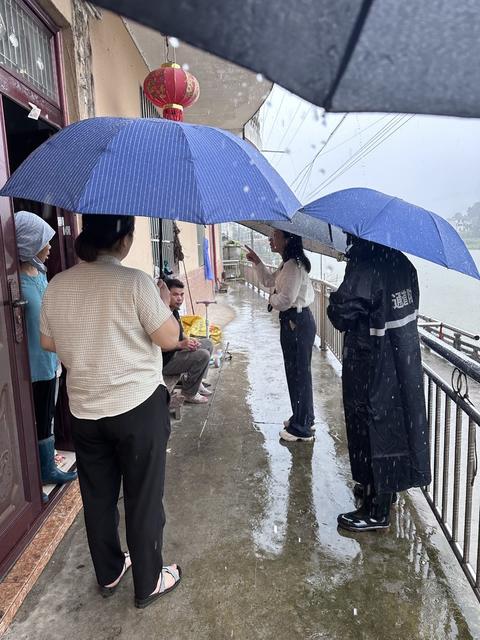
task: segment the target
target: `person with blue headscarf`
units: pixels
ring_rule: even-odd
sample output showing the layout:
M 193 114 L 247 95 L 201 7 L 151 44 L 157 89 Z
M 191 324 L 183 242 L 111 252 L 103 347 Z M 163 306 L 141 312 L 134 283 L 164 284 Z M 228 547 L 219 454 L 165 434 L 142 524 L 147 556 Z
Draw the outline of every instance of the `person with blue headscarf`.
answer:
M 27 211 L 19 211 L 14 216 L 18 254 L 20 262 L 20 277 L 22 296 L 27 302 L 25 309 L 25 320 L 27 333 L 29 358 L 33 392 L 34 407 L 40 459 L 42 484 L 62 484 L 76 479 L 76 472 L 64 472 L 56 467 L 54 437 L 51 432 L 55 409 L 57 358 L 55 354 L 42 349 L 40 345 L 40 314 L 42 301 L 47 285 L 45 262 L 50 252 L 50 241 L 56 232 L 39 216 Z M 49 499 L 43 494 L 44 501 Z

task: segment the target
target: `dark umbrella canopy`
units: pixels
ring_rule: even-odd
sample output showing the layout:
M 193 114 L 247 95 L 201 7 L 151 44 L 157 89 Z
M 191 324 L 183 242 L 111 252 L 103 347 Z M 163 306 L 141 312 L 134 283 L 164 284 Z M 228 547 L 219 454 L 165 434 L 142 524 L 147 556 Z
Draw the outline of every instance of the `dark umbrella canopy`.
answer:
M 478 0 L 298 0 L 294 2 L 287 0 L 161 0 L 95 0 L 95 4 L 111 10 L 255 71 L 312 103 L 332 111 L 384 111 L 437 114 L 480 117 L 480 25 Z
M 330 226 L 326 223 L 311 216 L 298 212 L 293 217 L 290 221 L 278 221 L 266 222 L 248 221 L 240 223 L 262 234 L 269 236 L 275 228 L 286 232 L 296 234 L 302 238 L 304 248 L 309 251 L 339 259 L 345 251 L 346 247 L 346 237 L 344 233 L 337 228 Z

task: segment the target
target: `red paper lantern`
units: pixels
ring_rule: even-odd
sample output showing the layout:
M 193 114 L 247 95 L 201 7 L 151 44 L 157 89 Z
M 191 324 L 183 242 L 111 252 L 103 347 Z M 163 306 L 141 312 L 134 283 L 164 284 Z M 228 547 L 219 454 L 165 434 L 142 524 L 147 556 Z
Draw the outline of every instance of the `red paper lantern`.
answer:
M 183 110 L 196 102 L 200 93 L 199 83 L 195 77 L 175 63 L 168 62 L 149 73 L 144 82 L 144 91 L 146 96 L 154 105 L 163 109 L 163 117 L 170 120 L 183 121 Z

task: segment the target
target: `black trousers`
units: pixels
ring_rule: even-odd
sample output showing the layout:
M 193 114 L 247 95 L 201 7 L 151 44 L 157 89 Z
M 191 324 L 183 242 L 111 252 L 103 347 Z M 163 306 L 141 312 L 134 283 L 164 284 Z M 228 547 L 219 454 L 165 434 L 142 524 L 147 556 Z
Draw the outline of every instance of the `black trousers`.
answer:
M 280 324 L 280 338 L 283 354 L 286 375 L 292 409 L 292 414 L 290 421 L 289 431 L 298 436 L 312 436 L 311 427 L 315 422 L 312 385 L 311 366 L 312 349 L 315 340 L 316 330 L 315 322 L 310 309 L 306 306 L 299 314 L 296 308 L 292 308 L 279 314 Z
M 168 390 L 160 385 L 145 402 L 124 414 L 95 420 L 73 418 L 72 422 L 78 472 L 88 541 L 98 583 L 104 586 L 116 580 L 122 571 L 124 559 L 118 532 L 119 516 L 117 505 L 122 478 L 123 486 L 127 542 L 131 557 L 135 594 L 136 598 L 144 598 L 154 591 L 163 564 L 162 555 L 163 530 L 165 522 L 165 515 L 162 502 L 163 498 L 167 442 L 170 434 L 170 422 L 168 406 Z
M 32 382 L 34 406 L 37 434 L 38 440 L 42 440 L 50 437 L 52 433 L 52 422 L 55 410 L 56 377 L 50 380 Z

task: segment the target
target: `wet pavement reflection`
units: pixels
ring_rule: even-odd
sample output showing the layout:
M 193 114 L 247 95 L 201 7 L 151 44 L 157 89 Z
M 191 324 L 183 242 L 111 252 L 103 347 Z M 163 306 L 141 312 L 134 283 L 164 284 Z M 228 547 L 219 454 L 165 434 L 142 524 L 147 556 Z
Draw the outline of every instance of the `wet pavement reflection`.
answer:
M 165 502 L 167 517 L 164 542 L 164 561 L 181 563 L 184 581 L 177 590 L 143 612 L 134 609 L 131 576 L 125 578 L 114 597 L 105 602 L 97 593 L 81 516 L 75 522 L 22 607 L 6 640 L 63 640 L 72 636 L 77 640 L 229 640 L 322 640 L 421 640 L 480 639 L 478 604 L 458 567 L 448 559 L 451 554 L 427 510 L 424 515 L 417 497 L 401 496 L 393 512 L 390 531 L 353 535 L 336 531 L 337 514 L 354 506 L 342 411 L 339 369 L 333 358 L 317 350 L 313 354 L 314 397 L 317 420 L 315 443 L 280 444 L 278 433 L 290 412 L 276 314 L 266 312 L 266 300 L 240 283 L 218 300 L 235 308 L 236 316 L 223 331 L 233 358 L 208 376 L 216 393 L 209 405 L 185 407 L 182 421 L 173 423 L 168 455 Z
M 226 337 L 235 348 L 249 359 L 247 368 L 249 387 L 247 398 L 254 428 L 262 434 L 270 472 L 264 477 L 265 489 L 262 514 L 251 530 L 257 557 L 285 559 L 289 566 L 299 564 L 311 589 L 308 607 L 317 606 L 326 613 L 339 606 L 345 616 L 349 611 L 359 624 L 372 625 L 362 630 L 361 638 L 396 638 L 400 632 L 412 638 L 472 638 L 454 602 L 448 603 L 448 588 L 444 594 L 444 576 L 436 558 L 437 550 L 429 545 L 430 530 L 423 528 L 408 499 L 401 496 L 392 516 L 392 524 L 388 533 L 372 533 L 356 536 L 336 529 L 336 516 L 353 506 L 349 465 L 344 432 L 339 367 L 316 348 L 312 364 L 315 397 L 316 437 L 314 446 L 304 443 L 282 443 L 277 436 L 283 421 L 290 413 L 279 340 L 279 329 L 276 315 L 267 313 L 265 300 L 249 288 L 240 287 L 231 298 L 237 312 L 236 320 L 227 328 Z M 333 635 L 320 635 L 311 637 L 341 637 L 343 624 L 329 626 Z M 384 605 L 388 611 L 378 615 Z

